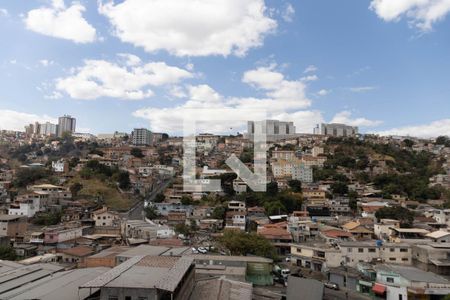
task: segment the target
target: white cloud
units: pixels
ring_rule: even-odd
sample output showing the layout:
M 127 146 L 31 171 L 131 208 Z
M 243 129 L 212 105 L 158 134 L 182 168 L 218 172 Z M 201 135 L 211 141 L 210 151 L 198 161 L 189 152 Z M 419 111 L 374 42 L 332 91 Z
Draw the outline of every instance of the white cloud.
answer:
M 297 109 L 309 107 L 311 105 L 311 101 L 305 96 L 305 84 L 301 81 L 294 81 L 286 80 L 283 74 L 274 71 L 275 65 L 267 67 L 260 67 L 256 69 L 245 72 L 242 79 L 243 82 L 251 85 L 258 89 L 266 91 L 266 96 L 271 99 L 265 102 L 275 102 L 287 109 Z
M 24 131 L 24 126 L 25 126 L 31 123 L 38 122 L 47 122 L 57 123 L 57 119 L 46 115 L 38 115 L 20 112 L 4 109 L 0 109 L 0 130 L 9 130 Z
M 174 107 L 162 108 L 151 107 L 139 109 L 133 113 L 134 116 L 149 120 L 153 131 L 167 131 L 180 133 L 182 130 L 183 118 L 189 116 L 198 117 L 196 112 L 191 110 L 202 108 L 205 115 L 211 122 L 199 125 L 200 130 L 209 132 L 222 133 L 230 132 L 230 126 L 234 131 L 241 131 L 245 128 L 246 120 L 256 120 L 261 119 L 261 111 L 267 111 L 267 118 L 276 118 L 294 121 L 298 129 L 305 132 L 311 132 L 314 125 L 323 121 L 321 113 L 317 111 L 310 111 L 298 110 L 309 106 L 312 102 L 304 95 L 305 85 L 302 81 L 287 81 L 282 74 L 273 70 L 274 66 L 269 67 L 263 67 L 245 72 L 242 81 L 252 86 L 256 89 L 264 91 L 264 97 L 260 98 L 248 97 L 227 97 L 220 94 L 208 85 L 186 86 L 187 101 Z M 217 121 L 226 118 L 229 122 Z
M 370 5 L 370 9 L 374 11 L 379 17 L 388 22 L 393 21 L 398 21 L 402 16 L 406 16 L 409 20 L 411 25 L 415 26 L 423 31 L 430 31 L 435 23 L 445 18 L 450 11 L 450 0 L 377 0 L 373 0 Z
M 309 76 L 305 76 L 301 78 L 301 81 L 307 82 L 310 81 L 315 81 L 319 79 L 317 75 L 307 75 Z
M 331 90 L 322 89 L 318 92 L 316 93 L 320 96 L 325 96 L 331 93 Z
M 57 90 L 66 92 L 71 98 L 88 100 L 103 97 L 119 98 L 127 100 L 139 100 L 154 95 L 150 87 L 160 86 L 178 83 L 180 80 L 193 77 L 192 73 L 174 66 L 170 66 L 163 62 L 152 62 L 144 64 L 133 55 L 126 55 L 122 54 L 121 57 L 126 58 L 124 64 L 110 62 L 102 60 L 85 60 L 84 66 L 74 69 L 72 75 L 65 78 L 60 78 L 56 80 L 56 86 Z
M 63 97 L 62 93 L 61 93 L 57 91 L 53 91 L 50 95 L 45 95 L 44 97 L 47 99 L 55 100 L 59 99 Z
M 372 86 L 362 86 L 358 87 L 352 87 L 347 89 L 350 91 L 356 93 L 362 93 L 371 91 L 376 89 L 376 87 Z
M 439 120 L 433 122 L 429 124 L 417 125 L 408 126 L 395 128 L 389 130 L 377 132 L 375 133 L 386 136 L 391 135 L 408 136 L 421 137 L 426 138 L 435 137 L 443 135 L 450 135 L 450 119 L 443 119 Z
M 113 26 L 115 35 L 123 41 L 143 48 L 148 52 L 153 52 L 159 50 L 165 50 L 172 54 L 179 56 L 235 55 L 243 56 L 252 48 L 262 46 L 264 37 L 275 30 L 277 26 L 276 21 L 268 17 L 265 13 L 266 8 L 264 0 L 201 0 L 191 1 L 169 0 L 126 0 L 116 4 L 112 1 L 104 3 L 100 1 L 99 12 L 107 17 Z
M 54 0 L 51 7 L 43 7 L 29 11 L 24 19 L 27 29 L 45 35 L 70 40 L 79 43 L 86 43 L 93 42 L 96 38 L 96 29 L 92 26 L 83 18 L 82 14 L 85 10 L 84 6 L 78 2 L 73 2 L 70 7 L 66 7 L 63 0 Z
M 0 17 L 8 17 L 9 15 L 8 10 L 4 9 L 5 8 L 0 8 Z
M 318 69 L 315 65 L 309 65 L 304 71 L 304 73 L 316 72 Z
M 295 10 L 291 3 L 287 3 L 281 15 L 284 21 L 288 22 L 292 22 L 295 14 Z
M 54 61 L 46 59 L 41 59 L 40 61 L 39 59 L 39 63 L 44 67 L 47 67 L 53 65 L 54 63 Z
M 140 64 L 141 63 L 141 59 L 137 56 L 132 54 L 126 53 L 119 53 L 118 56 L 124 59 L 126 65 L 129 66 L 135 66 Z
M 186 98 L 187 96 L 187 94 L 183 87 L 179 86 L 173 86 L 169 91 L 169 95 L 174 97 L 177 98 Z
M 383 121 L 375 120 L 371 120 L 364 118 L 352 118 L 352 113 L 349 111 L 343 111 L 336 114 L 331 121 L 331 123 L 339 123 L 348 125 L 352 126 L 371 127 L 379 126 L 382 122 Z

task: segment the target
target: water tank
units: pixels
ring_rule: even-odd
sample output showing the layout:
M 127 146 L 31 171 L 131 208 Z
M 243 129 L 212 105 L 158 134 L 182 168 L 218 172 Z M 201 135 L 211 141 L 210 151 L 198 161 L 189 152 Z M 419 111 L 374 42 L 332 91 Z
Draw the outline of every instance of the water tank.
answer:
M 376 247 L 381 247 L 383 245 L 383 241 L 381 240 L 376 240 Z

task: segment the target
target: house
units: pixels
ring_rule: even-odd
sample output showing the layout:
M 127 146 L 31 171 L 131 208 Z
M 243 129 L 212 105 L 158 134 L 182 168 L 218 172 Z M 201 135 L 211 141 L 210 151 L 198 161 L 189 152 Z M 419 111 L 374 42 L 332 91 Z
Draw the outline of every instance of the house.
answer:
M 168 299 L 188 299 L 194 287 L 194 265 L 193 258 L 185 256 L 181 257 L 173 256 L 159 256 L 142 255 L 133 257 L 107 272 L 80 286 L 79 290 L 90 291 L 100 290 L 98 298 L 102 300 L 121 299 L 153 299 L 157 300 Z
M 74 240 L 81 237 L 82 235 L 82 230 L 84 230 L 80 227 L 70 228 L 60 227 L 56 227 L 54 228 L 50 228 L 44 231 L 44 243 L 47 244 L 55 244 L 64 242 Z
M 450 232 L 441 230 L 439 230 L 427 234 L 425 235 L 426 237 L 431 239 L 433 242 L 444 243 L 450 243 Z
M 359 263 L 365 262 L 368 263 L 376 263 L 381 262 L 401 264 L 408 265 L 412 265 L 412 252 L 410 244 L 392 243 L 377 243 L 374 241 L 359 241 L 357 242 L 340 242 L 339 245 L 344 261 L 345 266 L 356 268 Z
M 120 225 L 120 218 L 118 213 L 113 211 L 111 211 L 105 206 L 104 206 L 100 209 L 96 210 L 91 213 L 91 217 L 95 222 L 95 226 L 98 227 L 119 227 Z
M 22 236 L 27 230 L 27 218 L 25 217 L 14 215 L 0 215 L 0 237 L 5 236 L 12 238 L 14 238 L 18 236 Z
M 413 265 L 425 271 L 430 271 L 434 273 L 447 276 L 450 275 L 450 243 L 443 243 L 429 242 L 431 243 L 412 245 L 412 249 Z
M 186 213 L 182 211 L 170 211 L 167 215 L 167 224 L 170 225 L 185 224 L 186 222 Z
M 292 242 L 292 238 L 291 234 L 287 230 L 287 222 L 283 222 L 279 223 L 273 224 L 268 224 L 257 228 L 257 234 L 263 236 L 273 244 L 277 250 L 278 253 L 282 255 L 288 254 L 290 251 L 290 242 Z
M 418 228 L 401 228 L 391 227 L 391 232 L 389 237 L 389 241 L 398 243 L 401 242 L 421 243 L 425 243 L 428 241 L 425 239 L 429 231 L 424 229 Z
M 391 219 L 381 219 L 379 223 L 374 224 L 374 235 L 379 239 L 384 240 L 388 240 L 391 233 L 391 228 L 394 227 L 399 228 L 400 226 L 400 221 Z
M 342 259 L 342 255 L 340 250 L 330 246 L 324 243 L 304 243 L 300 244 L 291 244 L 291 262 L 297 266 L 302 267 L 316 271 L 320 272 L 332 267 L 337 267 L 341 265 Z
M 450 294 L 450 282 L 444 278 L 433 273 L 424 271 L 415 267 L 389 264 L 376 265 L 376 283 L 373 287 L 373 292 L 379 296 L 386 298 L 387 300 L 408 299 L 438 299 L 439 295 L 444 296 Z
M 367 228 L 358 222 L 352 221 L 342 225 L 343 229 L 348 232 L 352 234 L 353 237 L 357 240 L 367 240 L 372 238 L 373 232 L 373 231 Z
M 58 252 L 61 256 L 61 261 L 65 263 L 71 263 L 76 264 L 81 267 L 84 267 L 86 263 L 85 262 L 86 258 L 90 256 L 94 253 L 94 249 L 86 246 L 81 245 L 75 247 L 64 249 L 59 249 Z
M 336 229 L 326 229 L 320 231 L 320 236 L 328 242 L 328 243 L 342 241 L 347 241 L 352 240 L 354 239 L 352 234 L 348 232 L 342 230 Z
M 227 211 L 225 215 L 225 228 L 228 229 L 239 229 L 243 231 L 245 231 L 246 225 L 246 212 L 244 211 Z

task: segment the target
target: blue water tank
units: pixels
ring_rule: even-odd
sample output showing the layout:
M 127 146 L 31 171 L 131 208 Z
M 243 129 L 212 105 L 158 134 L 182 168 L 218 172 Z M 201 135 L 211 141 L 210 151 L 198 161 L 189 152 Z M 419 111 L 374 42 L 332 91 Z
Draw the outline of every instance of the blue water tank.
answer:
M 383 245 L 383 241 L 381 240 L 376 240 L 376 245 L 377 247 L 381 247 Z

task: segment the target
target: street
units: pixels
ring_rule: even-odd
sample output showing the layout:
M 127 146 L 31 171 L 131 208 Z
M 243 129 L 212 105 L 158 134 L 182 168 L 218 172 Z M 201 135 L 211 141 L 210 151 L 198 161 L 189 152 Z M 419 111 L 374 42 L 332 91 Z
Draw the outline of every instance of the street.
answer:
M 327 288 L 324 288 L 324 294 L 323 299 L 326 300 L 348 300 L 346 299 L 353 300 L 368 300 L 373 299 L 368 296 L 362 294 L 355 291 L 348 291 L 343 289 L 339 290 L 335 290 Z M 345 293 L 347 292 L 348 294 Z
M 131 220 L 141 220 L 143 216 L 144 205 L 144 201 L 140 201 L 133 207 L 128 211 L 128 219 Z M 151 202 L 156 196 L 158 194 L 164 191 L 167 187 L 172 181 L 172 178 L 166 180 L 161 182 L 158 187 L 154 189 L 151 193 L 146 199 L 147 202 Z

